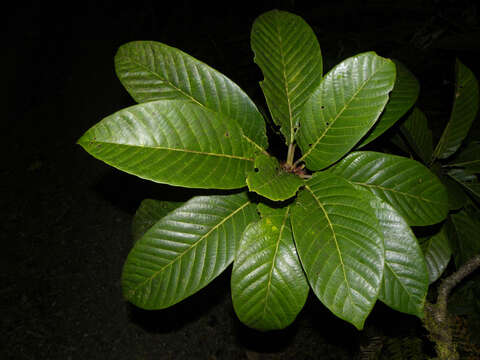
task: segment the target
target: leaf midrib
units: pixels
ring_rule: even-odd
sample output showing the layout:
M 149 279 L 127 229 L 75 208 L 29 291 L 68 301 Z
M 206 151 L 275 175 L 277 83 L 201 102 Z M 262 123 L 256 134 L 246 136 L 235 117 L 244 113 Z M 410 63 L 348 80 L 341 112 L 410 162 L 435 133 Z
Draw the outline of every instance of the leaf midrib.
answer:
M 249 200 L 242 205 L 234 211 L 224 218 L 217 224 L 213 227 L 205 234 L 200 237 L 196 242 L 186 249 L 178 256 L 173 259 L 168 263 L 155 272 L 149 277 L 140 283 L 130 291 L 131 297 L 142 287 L 148 282 L 150 282 L 167 268 L 171 266 L 182 258 L 182 257 L 193 249 L 212 233 L 216 230 L 237 213 L 250 204 Z M 138 242 L 134 247 L 137 247 Z
M 352 298 L 351 290 L 350 285 L 347 279 L 345 266 L 341 252 L 339 248 L 338 242 L 334 228 L 332 223 L 327 213 L 320 200 L 316 196 L 312 190 L 308 185 L 305 185 L 305 189 L 307 189 L 310 193 L 322 211 L 326 219 L 331 230 L 338 255 L 342 269 L 342 272 L 346 286 L 348 290 L 347 293 L 350 301 L 353 306 L 355 303 Z
M 267 287 L 265 297 L 264 308 L 263 306 L 262 317 L 265 318 L 266 316 L 266 312 L 267 306 L 270 290 L 271 284 L 272 282 L 273 270 L 275 267 L 276 260 L 278 252 L 279 247 L 281 240 L 284 228 L 285 228 L 286 220 L 288 218 L 288 214 L 291 207 L 287 207 L 285 214 L 283 218 L 282 225 L 280 229 L 279 234 L 277 239 L 275 251 L 272 259 L 272 263 L 269 274 L 267 283 Z
M 89 141 L 89 144 L 104 144 L 121 146 L 125 146 L 135 148 L 153 149 L 157 150 L 172 151 L 189 153 L 208 156 L 221 157 L 247 161 L 254 162 L 255 159 L 236 155 L 226 154 L 213 153 L 194 150 L 174 148 L 165 147 L 157 146 L 149 146 L 130 144 L 121 144 L 113 142 L 101 141 L 96 140 L 94 141 Z

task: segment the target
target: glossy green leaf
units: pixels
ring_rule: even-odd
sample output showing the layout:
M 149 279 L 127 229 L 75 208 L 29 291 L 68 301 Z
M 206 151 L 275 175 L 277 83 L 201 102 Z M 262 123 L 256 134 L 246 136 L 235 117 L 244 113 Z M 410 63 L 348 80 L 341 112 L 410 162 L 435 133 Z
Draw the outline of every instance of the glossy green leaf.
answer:
M 151 199 L 144 199 L 141 203 L 134 216 L 132 222 L 132 235 L 135 243 L 139 240 L 147 230 L 151 228 L 155 223 L 172 211 L 184 203 L 180 202 L 172 201 L 162 201 Z
M 251 34 L 251 45 L 255 55 L 254 60 L 261 69 L 265 79 L 260 83 L 274 122 L 278 125 L 288 144 L 293 143 L 296 130 L 300 120 L 302 106 L 312 92 L 319 84 L 322 77 L 322 59 L 320 47 L 313 31 L 303 19 L 296 15 L 282 11 L 274 10 L 263 14 L 254 21 Z
M 419 109 L 416 106 L 401 127 L 401 131 L 411 147 L 419 158 L 426 164 L 430 163 L 433 151 L 433 143 L 432 132 L 429 128 L 427 119 L 424 113 Z
M 455 233 L 454 240 L 455 245 L 454 258 L 457 269 L 474 256 L 480 253 L 480 224 L 479 213 L 465 210 L 462 210 L 457 213 L 451 215 L 451 218 Z
M 394 85 L 396 72 L 394 62 L 378 56 L 373 52 L 368 52 L 347 59 L 332 69 L 323 79 L 319 86 L 304 105 L 303 114 L 298 135 L 298 143 L 302 151 L 303 155 L 299 161 L 304 161 L 310 170 L 320 170 L 332 164 L 348 152 L 368 131 L 378 119 L 388 100 L 388 96 Z
M 437 158 L 444 159 L 450 156 L 456 152 L 465 138 L 477 114 L 479 103 L 479 90 L 477 80 L 472 72 L 457 59 L 456 64 L 456 73 L 455 98 L 451 115 L 449 120 L 436 147 L 433 155 L 434 159 Z
M 246 173 L 253 168 L 255 147 L 243 137 L 238 125 L 222 115 L 208 110 L 193 103 L 174 100 L 159 100 L 130 107 L 107 117 L 86 132 L 78 142 L 93 156 L 121 170 L 155 182 L 187 187 L 231 189 L 245 186 Z
M 128 43 L 120 47 L 115 57 L 116 73 L 122 83 L 133 98 L 140 103 L 164 99 L 171 99 L 192 101 L 237 122 L 247 137 L 261 148 L 268 147 L 264 119 L 253 102 L 235 83 L 222 74 L 200 61 L 177 49 L 158 42 L 150 41 L 137 41 Z
M 474 173 L 480 173 L 480 142 L 474 141 L 468 144 L 454 159 L 447 164 L 447 166 L 452 167 L 459 167 L 464 168 L 468 171 Z
M 255 160 L 254 169 L 248 173 L 247 182 L 250 191 L 253 191 L 269 199 L 277 201 L 285 200 L 294 196 L 299 188 L 304 182 L 304 180 L 294 174 L 286 172 L 275 158 L 260 153 Z
M 432 283 L 436 281 L 442 274 L 446 268 L 450 260 L 452 253 L 448 237 L 447 236 L 445 224 L 438 233 L 432 236 L 420 239 L 419 239 L 423 251 L 427 266 L 429 277 L 429 282 Z
M 369 204 L 369 199 L 365 197 L 352 185 L 338 176 L 323 172 L 314 174 L 303 190 L 299 192 L 297 199 L 292 209 L 292 226 L 297 250 L 308 279 L 313 290 L 322 303 L 336 315 L 361 329 L 378 296 L 383 275 L 385 254 L 382 234 L 374 211 Z
M 370 204 L 375 211 L 379 224 L 380 229 L 383 233 L 385 252 L 385 264 L 383 280 L 379 295 L 380 300 L 395 310 L 414 315 L 423 318 L 424 314 L 424 304 L 428 289 L 429 282 L 428 273 L 425 260 L 419 244 L 415 236 L 405 220 L 392 206 L 365 190 L 370 198 Z
M 398 156 L 374 152 L 365 152 L 359 151 L 350 154 L 330 169 L 332 173 L 343 177 L 353 184 L 363 186 L 375 195 L 392 205 L 411 226 L 429 225 L 440 222 L 446 217 L 448 210 L 448 198 L 445 188 L 438 178 L 427 168 L 420 163 L 414 160 Z
M 222 196 L 219 195 L 195 197 L 165 216 L 144 234 L 131 251 L 124 266 L 122 280 L 124 297 L 137 306 L 146 309 L 162 309 L 170 306 L 193 294 L 205 286 L 221 273 L 233 261 L 237 243 L 248 224 L 258 219 L 254 204 L 251 204 L 245 193 Z
M 304 305 L 308 295 L 309 287 L 299 260 L 293 240 L 289 217 L 290 207 L 274 210 L 260 221 L 250 224 L 245 231 L 241 240 L 233 268 L 231 282 L 233 306 L 237 315 L 242 322 L 250 327 L 263 331 L 284 328 L 292 323 Z
M 393 60 L 396 66 L 397 74 L 394 87 L 390 94 L 390 97 L 383 112 L 371 131 L 358 147 L 364 146 L 374 140 L 381 135 L 399 120 L 414 104 L 418 98 L 420 87 L 419 83 L 415 76 L 400 62 L 397 60 Z
M 480 183 L 476 174 L 471 173 L 463 169 L 453 169 L 448 172 L 448 175 L 472 194 L 480 200 Z

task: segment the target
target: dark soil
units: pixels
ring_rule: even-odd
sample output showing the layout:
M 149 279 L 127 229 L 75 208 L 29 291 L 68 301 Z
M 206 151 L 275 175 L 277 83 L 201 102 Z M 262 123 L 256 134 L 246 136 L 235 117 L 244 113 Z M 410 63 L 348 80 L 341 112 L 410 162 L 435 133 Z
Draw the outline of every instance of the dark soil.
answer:
M 379 334 L 422 333 L 420 320 L 396 313 L 380 305 L 375 308 L 363 333 L 332 315 L 312 295 L 296 322 L 286 330 L 264 334 L 246 328 L 235 318 L 230 297 L 228 271 L 199 293 L 168 310 L 147 312 L 131 306 L 122 299 L 120 281 L 122 265 L 132 244 L 130 226 L 135 209 L 143 198 L 172 199 L 172 193 L 186 199 L 195 192 L 150 183 L 122 173 L 92 158 L 75 143 L 84 131 L 107 115 L 133 103 L 114 75 L 113 57 L 119 45 L 132 40 L 158 40 L 186 51 L 229 76 L 259 103 L 263 101 L 258 82 L 262 76 L 253 62 L 249 42 L 250 27 L 255 17 L 275 7 L 292 11 L 302 16 L 317 32 L 327 68 L 360 51 L 375 50 L 380 54 L 402 60 L 421 81 L 424 109 L 442 122 L 446 119 L 451 101 L 454 57 L 458 56 L 478 74 L 479 28 L 476 1 L 415 1 L 393 2 L 343 0 L 319 2 L 317 7 L 303 6 L 294 1 L 255 3 L 254 7 L 227 2 L 216 8 L 182 0 L 170 6 L 160 2 L 132 3 L 126 7 L 118 3 L 82 2 L 77 5 L 66 4 L 64 9 L 24 4 L 8 14 L 9 40 L 3 67 L 8 83 L 8 118 L 0 122 L 3 155 L 0 167 L 1 206 L 0 301 L 0 359 L 353 359 L 369 336 Z

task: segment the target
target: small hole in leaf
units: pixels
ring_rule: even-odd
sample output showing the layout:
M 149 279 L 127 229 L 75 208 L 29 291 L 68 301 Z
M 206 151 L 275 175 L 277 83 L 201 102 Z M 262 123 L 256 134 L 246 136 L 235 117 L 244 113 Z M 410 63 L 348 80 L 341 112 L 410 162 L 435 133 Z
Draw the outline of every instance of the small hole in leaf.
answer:
M 309 143 L 308 146 L 311 147 L 312 145 L 312 143 Z
M 259 169 L 258 168 L 254 168 L 254 172 L 257 172 L 255 173 L 259 172 Z
M 295 133 L 298 129 L 298 127 L 294 127 L 293 131 L 294 130 Z
M 329 126 L 331 124 L 328 122 L 326 122 L 326 126 Z
M 324 107 L 322 104 L 321 109 L 325 109 L 325 105 Z
M 224 136 L 227 137 L 229 137 L 229 133 L 227 132 L 225 132 Z

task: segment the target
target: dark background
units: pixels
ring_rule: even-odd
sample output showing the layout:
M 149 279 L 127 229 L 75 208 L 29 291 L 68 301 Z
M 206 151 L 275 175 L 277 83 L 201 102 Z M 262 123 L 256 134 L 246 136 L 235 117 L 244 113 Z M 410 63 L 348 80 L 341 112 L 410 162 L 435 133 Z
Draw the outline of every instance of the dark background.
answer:
M 0 294 L 0 359 L 352 359 L 371 337 L 380 334 L 423 334 L 419 320 L 376 305 L 363 333 L 334 317 L 312 296 L 294 324 L 284 331 L 262 334 L 242 326 L 234 315 L 230 299 L 228 271 L 195 296 L 165 311 L 145 312 L 125 303 L 121 296 L 120 278 L 122 265 L 131 246 L 130 223 L 136 208 L 143 198 L 171 199 L 176 188 L 146 182 L 113 169 L 89 156 L 74 142 L 90 127 L 107 115 L 134 103 L 114 75 L 113 57 L 119 45 L 132 40 L 157 40 L 181 49 L 219 70 L 237 83 L 262 107 L 263 99 L 258 82 L 263 77 L 254 63 L 249 41 L 250 25 L 259 14 L 274 8 L 291 11 L 303 17 L 312 27 L 318 36 L 327 69 L 349 56 L 368 50 L 401 60 L 418 78 L 422 86 L 419 104 L 428 116 L 434 131 L 443 128 L 452 104 L 455 55 L 479 76 L 480 27 L 477 0 L 408 0 L 400 1 L 372 0 L 357 1 L 347 0 L 306 2 L 290 1 L 223 2 L 214 6 L 209 2 L 177 0 L 172 2 L 73 2 L 58 6 L 22 3 L 13 4 L 14 10 L 4 10 L 8 28 L 2 65 L 7 86 L 3 86 L 8 116 L 0 122 L 2 153 L 0 164 L 1 211 Z M 192 196 L 195 191 L 180 191 L 181 198 Z

